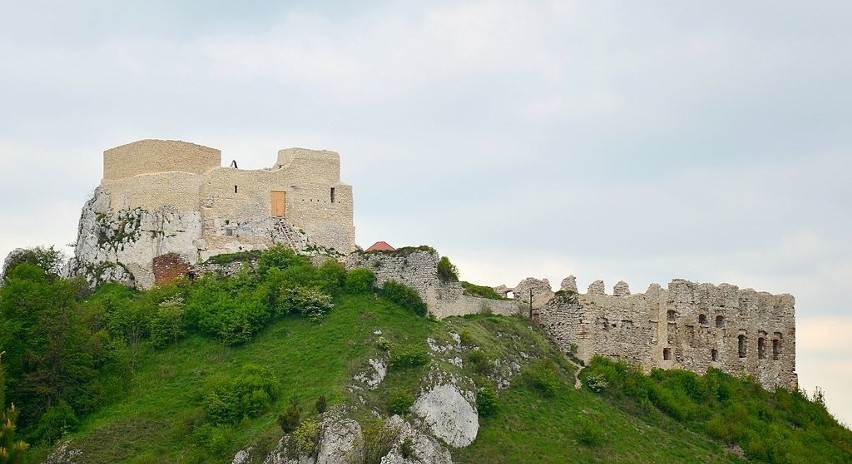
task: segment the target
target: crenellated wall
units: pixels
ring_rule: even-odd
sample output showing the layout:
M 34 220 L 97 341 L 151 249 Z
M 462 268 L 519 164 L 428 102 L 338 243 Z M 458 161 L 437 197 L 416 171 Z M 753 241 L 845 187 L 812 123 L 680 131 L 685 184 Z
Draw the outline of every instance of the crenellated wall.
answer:
M 600 281 L 591 284 L 588 294 L 560 294 L 543 306 L 540 312 L 540 323 L 565 350 L 576 350 L 578 358 L 588 362 L 595 353 L 641 365 L 646 372 L 652 368 L 679 368 L 703 374 L 711 366 L 733 375 L 751 375 L 766 388 L 796 387 L 795 358 L 795 300 L 790 294 L 775 295 L 725 284 L 717 286 L 675 279 L 665 289 L 653 283 L 645 293 L 631 294 L 625 283 L 617 283 L 612 296 L 602 293 Z

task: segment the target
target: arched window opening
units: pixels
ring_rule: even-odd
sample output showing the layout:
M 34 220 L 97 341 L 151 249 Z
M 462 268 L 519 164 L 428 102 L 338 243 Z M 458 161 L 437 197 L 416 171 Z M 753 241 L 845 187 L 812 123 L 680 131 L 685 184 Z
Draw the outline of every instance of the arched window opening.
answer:
M 738 338 L 738 354 L 739 358 L 746 358 L 746 348 L 747 350 L 746 341 L 746 336 L 744 335 L 739 335 Z
M 715 324 L 716 328 L 724 328 L 725 323 L 724 316 L 720 315 L 718 315 L 717 317 L 716 315 Z
M 776 333 L 776 337 L 772 341 L 772 345 L 773 359 L 777 361 L 780 357 L 781 353 L 781 340 L 779 336 L 780 334 Z
M 674 322 L 676 319 L 677 314 L 675 310 L 668 310 L 667 313 L 667 321 L 672 322 Z
M 666 360 L 671 360 L 671 348 L 664 348 L 663 351 L 663 359 Z
M 708 324 L 707 317 L 705 314 L 699 314 L 698 320 L 700 325 L 705 326 Z
M 765 347 L 765 339 L 762 337 L 758 339 L 758 355 L 759 359 L 764 359 L 766 358 Z
M 711 350 L 711 360 L 715 362 L 718 361 L 718 350 L 714 348 L 714 349 Z

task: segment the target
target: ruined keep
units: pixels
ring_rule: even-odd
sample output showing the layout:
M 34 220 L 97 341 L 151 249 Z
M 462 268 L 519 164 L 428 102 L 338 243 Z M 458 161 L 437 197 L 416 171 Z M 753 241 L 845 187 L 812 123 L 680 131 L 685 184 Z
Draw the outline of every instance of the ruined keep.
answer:
M 71 272 L 85 276 L 92 284 L 111 279 L 146 289 L 156 283 L 155 276 L 174 268 L 176 257 L 190 265 L 218 254 L 266 248 L 277 243 L 283 243 L 298 251 L 313 250 L 345 254 L 355 249 L 352 186 L 340 182 L 340 158 L 336 152 L 293 148 L 281 150 L 271 168 L 255 170 L 239 170 L 235 162 L 229 167 L 222 167 L 220 150 L 180 141 L 142 140 L 106 150 L 103 155 L 104 169 L 101 183 L 83 209 Z

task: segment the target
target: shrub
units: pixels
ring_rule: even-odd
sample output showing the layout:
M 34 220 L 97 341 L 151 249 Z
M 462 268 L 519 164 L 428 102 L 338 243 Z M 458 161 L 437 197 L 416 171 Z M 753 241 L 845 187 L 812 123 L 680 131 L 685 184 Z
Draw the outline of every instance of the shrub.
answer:
M 301 411 L 298 405 L 298 401 L 292 397 L 289 407 L 277 417 L 277 423 L 285 434 L 291 433 L 298 428 L 300 423 Z
M 377 340 L 376 341 L 376 345 L 380 350 L 385 351 L 389 351 L 391 347 L 391 345 L 389 341 L 383 336 L 379 336 Z
M 411 436 L 407 436 L 400 444 L 400 455 L 405 459 L 415 458 L 415 453 L 413 440 Z
M 463 346 L 467 346 L 469 347 L 474 346 L 473 336 L 469 329 L 463 329 L 459 335 L 460 342 Z
M 358 268 L 350 271 L 346 274 L 344 287 L 347 294 L 364 294 L 372 292 L 375 279 L 375 275 L 371 270 L 364 268 Z
M 487 286 L 477 285 L 466 281 L 462 281 L 461 283 L 466 294 L 473 296 L 489 299 L 499 300 L 503 299 L 501 295 L 496 292 L 493 288 Z
M 312 321 L 319 321 L 333 306 L 332 297 L 316 288 L 310 288 L 299 286 L 280 288 L 275 309 L 278 315 L 291 314 L 300 314 L 306 316 Z
M 258 261 L 257 271 L 261 276 L 265 276 L 272 269 L 286 269 L 295 266 L 311 266 L 307 258 L 298 255 L 288 247 L 284 245 L 277 245 L 267 250 L 262 252 Z
M 447 256 L 442 256 L 439 261 L 437 267 L 438 274 L 440 278 L 445 281 L 457 281 L 459 280 L 457 267 L 451 263 Z
M 412 394 L 405 390 L 401 389 L 394 389 L 389 392 L 387 398 L 387 408 L 390 415 L 395 415 L 406 416 L 414 402 L 415 399 Z
M 421 316 L 427 315 L 427 309 L 426 305 L 422 300 L 418 292 L 411 288 L 393 280 L 389 280 L 382 286 L 381 295 L 392 302 Z
M 292 457 L 303 455 L 315 457 L 317 452 L 321 429 L 319 422 L 312 418 L 308 418 L 303 421 L 296 429 L 292 431 L 290 443 L 292 447 Z
M 321 394 L 316 401 L 315 405 L 315 409 L 318 414 L 320 414 L 324 413 L 327 409 L 327 401 L 325 396 Z
M 222 265 L 237 262 L 255 261 L 261 256 L 261 251 L 257 250 L 251 250 L 249 251 L 243 251 L 232 253 L 227 253 L 211 256 L 205 261 L 205 263 Z
M 469 353 L 468 358 L 468 362 L 473 370 L 475 372 L 481 375 L 487 375 L 491 370 L 491 365 L 490 361 L 486 355 L 480 350 L 474 350 Z
M 430 358 L 426 347 L 421 345 L 407 345 L 399 348 L 395 351 L 391 353 L 391 357 L 389 367 L 393 369 L 416 367 L 422 366 L 428 363 Z
M 216 383 L 206 398 L 205 411 L 208 421 L 216 425 L 237 423 L 244 416 L 255 417 L 264 411 L 278 395 L 277 384 L 274 377 L 269 370 L 255 365 L 247 365 L 243 369 L 241 374 L 236 379 L 221 380 Z
M 372 421 L 362 424 L 363 442 L 363 464 L 379 464 L 384 456 L 389 453 L 396 438 L 398 431 L 388 427 L 385 421 L 380 420 L 376 421 Z
M 556 366 L 552 360 L 547 359 L 533 361 L 521 372 L 521 378 L 527 387 L 547 397 L 554 397 L 561 383 L 556 370 Z
M 168 344 L 177 342 L 184 334 L 185 328 L 183 319 L 184 305 L 183 300 L 179 297 L 175 297 L 159 303 L 156 311 L 152 316 L 150 322 L 150 338 L 155 347 L 162 347 Z
M 43 414 L 38 422 L 38 426 L 34 435 L 36 440 L 45 442 L 51 444 L 63 437 L 66 434 L 74 431 L 78 424 L 78 420 L 73 410 L 69 404 L 64 401 L 60 400 L 60 402 L 52 406 Z
M 476 404 L 479 415 L 485 417 L 493 415 L 498 410 L 498 399 L 496 391 L 489 384 L 479 389 L 476 398 Z

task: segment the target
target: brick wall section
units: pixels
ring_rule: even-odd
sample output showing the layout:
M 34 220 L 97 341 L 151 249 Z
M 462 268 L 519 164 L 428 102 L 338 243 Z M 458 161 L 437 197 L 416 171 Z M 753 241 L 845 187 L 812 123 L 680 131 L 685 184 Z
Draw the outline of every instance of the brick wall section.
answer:
M 156 285 L 160 285 L 168 283 L 179 277 L 188 275 L 192 265 L 178 254 L 172 253 L 167 254 L 154 257 L 152 266 Z

